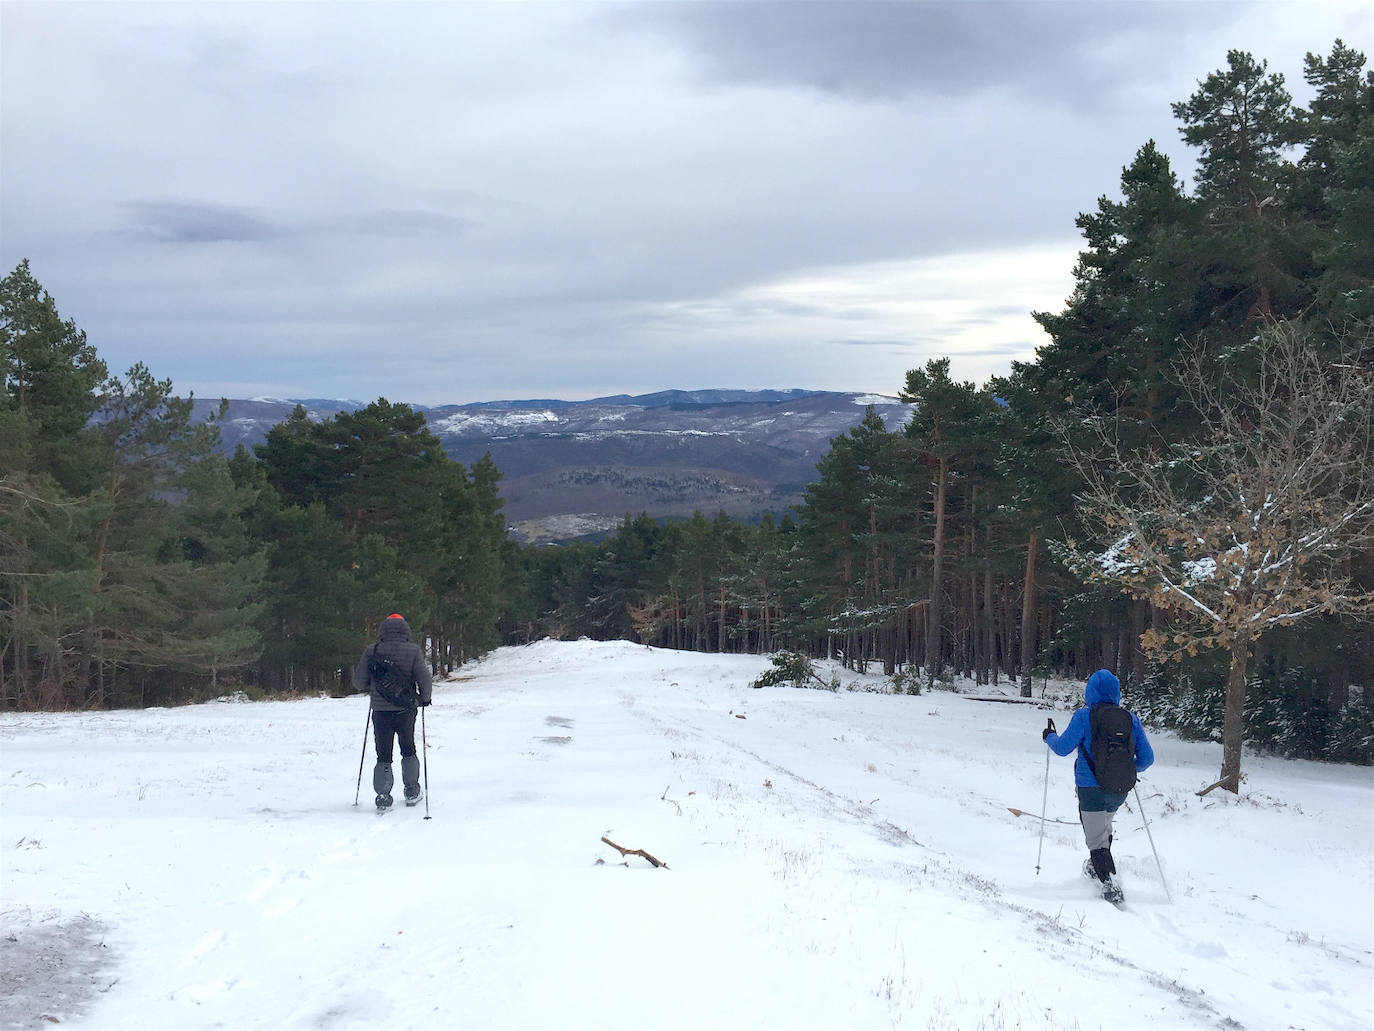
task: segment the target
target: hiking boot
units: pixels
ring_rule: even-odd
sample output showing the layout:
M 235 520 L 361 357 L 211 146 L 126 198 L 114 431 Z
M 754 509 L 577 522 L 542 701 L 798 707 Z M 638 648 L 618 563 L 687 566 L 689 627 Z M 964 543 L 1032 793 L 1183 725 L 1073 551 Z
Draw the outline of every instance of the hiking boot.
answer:
M 416 787 L 413 793 L 407 788 L 404 795 L 404 801 L 406 806 L 413 806 L 417 804 L 421 801 L 423 794 L 420 788 Z
M 385 811 L 389 809 L 393 803 L 392 795 L 380 793 L 376 795 L 375 803 L 378 811 Z

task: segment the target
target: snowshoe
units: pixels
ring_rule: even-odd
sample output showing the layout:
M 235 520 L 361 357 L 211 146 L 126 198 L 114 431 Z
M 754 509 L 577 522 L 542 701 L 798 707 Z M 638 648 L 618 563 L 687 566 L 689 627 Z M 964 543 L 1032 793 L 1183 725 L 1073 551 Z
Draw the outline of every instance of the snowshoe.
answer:
M 421 790 L 417 788 L 413 795 L 407 792 L 404 797 L 404 802 L 407 807 L 412 807 L 416 805 L 422 800 L 423 794 Z
M 1113 876 L 1103 883 L 1102 890 L 1102 895 L 1105 900 L 1120 908 L 1124 903 L 1124 893 L 1117 879 Z
M 391 795 L 379 793 L 376 796 L 375 802 L 378 813 L 382 813 L 387 811 L 392 807 L 393 799 Z
M 1099 881 L 1098 875 L 1094 867 L 1092 859 L 1090 858 L 1084 860 L 1082 871 L 1085 877 L 1096 882 Z

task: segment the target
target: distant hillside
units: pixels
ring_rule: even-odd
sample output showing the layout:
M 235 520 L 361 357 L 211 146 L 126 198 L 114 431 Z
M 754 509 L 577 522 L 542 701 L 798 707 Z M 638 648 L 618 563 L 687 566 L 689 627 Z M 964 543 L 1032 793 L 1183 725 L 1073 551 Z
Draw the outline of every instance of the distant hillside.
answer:
M 469 466 L 488 452 L 503 474 L 502 491 L 513 535 L 530 542 L 562 539 L 612 527 L 627 513 L 689 517 L 694 510 L 746 518 L 768 511 L 781 512 L 798 503 L 830 441 L 858 423 L 870 403 L 891 429 L 905 422 L 911 409 L 894 398 L 852 393 L 791 390 L 676 390 L 638 396 L 621 395 L 584 401 L 517 400 L 430 407 L 415 405 L 452 458 Z M 232 401 L 222 427 L 223 448 L 231 452 L 240 442 L 251 449 L 299 403 L 318 421 L 366 406 L 355 401 L 257 399 Z M 215 406 L 211 401 L 196 401 L 202 417 Z

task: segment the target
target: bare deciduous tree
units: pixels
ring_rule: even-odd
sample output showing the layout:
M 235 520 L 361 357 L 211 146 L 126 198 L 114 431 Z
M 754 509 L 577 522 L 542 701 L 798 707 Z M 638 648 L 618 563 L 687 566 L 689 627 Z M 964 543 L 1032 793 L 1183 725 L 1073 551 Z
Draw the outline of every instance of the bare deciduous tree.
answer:
M 1141 643 L 1148 652 L 1169 658 L 1219 646 L 1230 656 L 1222 733 L 1223 759 L 1218 786 L 1236 793 L 1239 788 L 1247 669 L 1254 641 L 1269 628 L 1289 625 L 1317 613 L 1363 613 L 1374 611 L 1374 593 L 1353 590 L 1348 578 L 1349 556 L 1374 544 L 1374 457 L 1371 452 L 1374 400 L 1374 369 L 1322 354 L 1302 324 L 1281 322 L 1266 326 L 1247 349 L 1223 363 L 1207 362 L 1199 349 L 1186 357 L 1174 372 L 1201 420 L 1195 440 L 1126 452 L 1110 425 L 1097 425 L 1098 454 L 1073 451 L 1085 484 L 1079 509 L 1099 546 L 1069 542 L 1075 566 L 1096 581 L 1111 583 L 1172 613 L 1169 627 L 1145 632 Z

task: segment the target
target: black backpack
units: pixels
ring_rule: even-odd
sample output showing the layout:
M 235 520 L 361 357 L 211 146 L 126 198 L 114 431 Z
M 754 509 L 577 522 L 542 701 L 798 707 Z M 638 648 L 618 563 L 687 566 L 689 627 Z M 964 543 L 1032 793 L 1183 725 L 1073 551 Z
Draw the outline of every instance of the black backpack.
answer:
M 1088 765 L 1102 789 L 1108 793 L 1125 794 L 1134 788 L 1137 780 L 1133 734 L 1133 718 L 1130 712 L 1119 705 L 1108 702 L 1101 702 L 1091 706 L 1090 718 L 1091 751 L 1083 750 Z
M 375 644 L 368 658 L 368 669 L 374 689 L 380 698 L 389 703 L 405 709 L 413 709 L 418 707 L 419 701 L 418 689 L 412 676 L 398 668 L 394 662 L 380 655 Z

